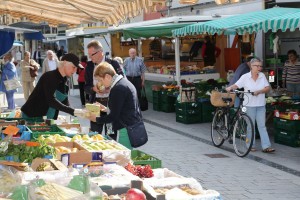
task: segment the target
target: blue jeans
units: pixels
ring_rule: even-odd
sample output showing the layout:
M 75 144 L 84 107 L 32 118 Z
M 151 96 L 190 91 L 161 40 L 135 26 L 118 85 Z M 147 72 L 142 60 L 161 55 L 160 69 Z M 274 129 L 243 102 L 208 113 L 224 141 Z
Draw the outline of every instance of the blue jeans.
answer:
M 300 84 L 296 84 L 288 83 L 286 85 L 288 91 L 295 93 L 298 93 L 299 95 L 300 91 Z
M 8 109 L 13 110 L 15 109 L 15 105 L 14 96 L 15 91 L 7 91 L 6 94 L 7 101 L 8 105 Z
M 265 148 L 271 147 L 271 145 L 267 131 L 265 124 L 266 116 L 266 110 L 265 106 L 260 106 L 256 107 L 246 107 L 247 109 L 246 113 L 251 119 L 253 123 L 254 126 L 256 121 L 258 129 L 260 136 L 262 149 L 267 149 Z M 254 139 L 253 146 L 254 148 L 255 146 L 255 139 Z M 255 138 L 256 132 L 255 134 L 255 129 L 254 127 L 254 138 Z

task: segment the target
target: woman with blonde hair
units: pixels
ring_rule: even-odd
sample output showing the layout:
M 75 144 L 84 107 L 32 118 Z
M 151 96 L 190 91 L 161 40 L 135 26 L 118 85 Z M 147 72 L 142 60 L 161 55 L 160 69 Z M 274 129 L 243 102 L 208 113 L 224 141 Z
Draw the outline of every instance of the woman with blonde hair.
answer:
M 24 97 L 26 101 L 32 92 L 35 87 L 35 83 L 36 77 L 32 77 L 30 73 L 30 69 L 34 70 L 38 70 L 40 66 L 35 60 L 31 59 L 30 58 L 30 52 L 26 51 L 24 53 L 24 60 L 21 61 L 20 65 L 22 72 L 22 82 Z

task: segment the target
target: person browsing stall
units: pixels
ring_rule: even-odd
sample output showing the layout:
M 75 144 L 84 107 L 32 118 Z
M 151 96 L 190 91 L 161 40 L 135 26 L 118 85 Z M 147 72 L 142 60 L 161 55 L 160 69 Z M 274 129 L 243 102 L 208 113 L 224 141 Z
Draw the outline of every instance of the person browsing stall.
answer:
M 77 68 L 83 68 L 80 64 L 79 58 L 75 54 L 69 53 L 62 57 L 58 67 L 56 70 L 50 71 L 43 74 L 40 78 L 35 88 L 24 105 L 21 108 L 22 113 L 22 117 L 26 118 L 33 117 L 40 117 L 47 116 L 48 119 L 56 119 L 58 115 L 58 111 L 62 111 L 72 115 L 82 114 L 82 110 L 72 108 L 67 105 L 69 105 L 67 95 L 68 88 L 66 84 L 67 78 L 72 76 L 76 72 Z
M 129 50 L 129 57 L 124 60 L 124 71 L 125 69 L 127 79 L 134 85 L 137 91 L 138 98 L 140 101 L 141 97 L 141 91 L 144 86 L 145 76 L 146 67 L 144 63 L 142 58 L 138 57 L 137 58 L 137 54 L 136 49 L 132 48 L 130 49 Z
M 287 54 L 288 54 L 288 61 L 285 63 L 283 71 L 282 76 L 283 87 L 286 87 L 289 92 L 296 93 L 299 95 L 300 95 L 300 63 L 298 59 L 297 58 L 297 54 L 295 50 L 289 50 Z
M 124 128 L 124 123 L 128 126 L 132 125 L 140 121 L 141 112 L 139 106 L 136 89 L 132 83 L 121 75 L 118 75 L 112 66 L 112 65 L 106 62 L 102 62 L 96 67 L 94 75 L 97 80 L 103 84 L 106 88 L 110 88 L 108 106 L 100 105 L 101 112 L 101 116 L 92 115 L 88 117 L 90 120 L 99 124 L 104 124 L 112 123 L 112 131 L 116 132 L 118 130 Z M 107 112 L 107 115 L 102 115 L 103 111 Z
M 85 92 L 89 95 L 89 103 L 93 103 L 97 102 L 103 104 L 101 105 L 107 106 L 108 99 L 109 93 L 109 88 L 105 88 L 105 86 L 102 86 L 101 82 L 99 83 L 97 79 L 94 78 L 95 66 L 99 65 L 102 62 L 107 62 L 111 64 L 116 72 L 120 75 L 124 76 L 123 70 L 120 66 L 117 61 L 110 59 L 105 57 L 103 53 L 103 47 L 102 45 L 99 41 L 95 40 L 91 40 L 87 46 L 88 51 L 88 55 L 91 60 L 92 61 L 87 62 L 87 65 L 85 69 L 85 84 L 84 88 Z M 93 131 L 97 132 L 101 134 L 103 129 L 103 124 L 97 123 L 93 123 L 95 122 L 91 121 L 90 126 L 91 131 Z
M 246 112 L 252 120 L 253 124 L 257 123 L 257 125 L 261 140 L 262 151 L 265 153 L 270 153 L 275 151 L 275 149 L 271 148 L 271 145 L 265 123 L 266 123 L 266 111 L 265 104 L 266 106 L 265 94 L 270 91 L 270 86 L 265 76 L 262 72 L 262 61 L 258 58 L 254 58 L 250 60 L 250 72 L 243 75 L 241 77 L 235 84 L 226 88 L 228 92 L 235 89 L 240 88 L 244 88 L 245 91 L 253 92 L 253 95 L 245 93 L 245 100 L 243 104 L 246 108 Z M 256 151 L 255 146 L 255 139 L 251 151 Z

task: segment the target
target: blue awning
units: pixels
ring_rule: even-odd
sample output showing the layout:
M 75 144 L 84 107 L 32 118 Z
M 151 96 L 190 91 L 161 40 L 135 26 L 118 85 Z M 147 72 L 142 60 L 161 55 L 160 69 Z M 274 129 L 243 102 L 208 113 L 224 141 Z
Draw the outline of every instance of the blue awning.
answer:
M 40 32 L 35 32 L 31 33 L 24 33 L 24 38 L 27 40 L 41 40 L 45 39 L 42 33 Z
M 15 34 L 14 32 L 0 31 L 0 57 L 1 57 L 10 50 L 13 45 L 13 44 L 15 38 Z

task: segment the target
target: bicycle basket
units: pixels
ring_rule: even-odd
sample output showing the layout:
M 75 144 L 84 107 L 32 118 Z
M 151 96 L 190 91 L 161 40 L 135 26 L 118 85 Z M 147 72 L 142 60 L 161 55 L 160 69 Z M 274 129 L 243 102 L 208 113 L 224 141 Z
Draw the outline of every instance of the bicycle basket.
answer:
M 232 98 L 232 102 L 230 102 L 230 106 L 233 106 L 234 104 L 236 94 L 235 96 L 235 94 L 225 93 L 220 92 L 216 90 L 212 90 L 211 92 L 210 101 L 213 106 L 218 107 L 226 107 L 227 105 L 222 99 L 222 97 L 229 98 L 229 97 Z

